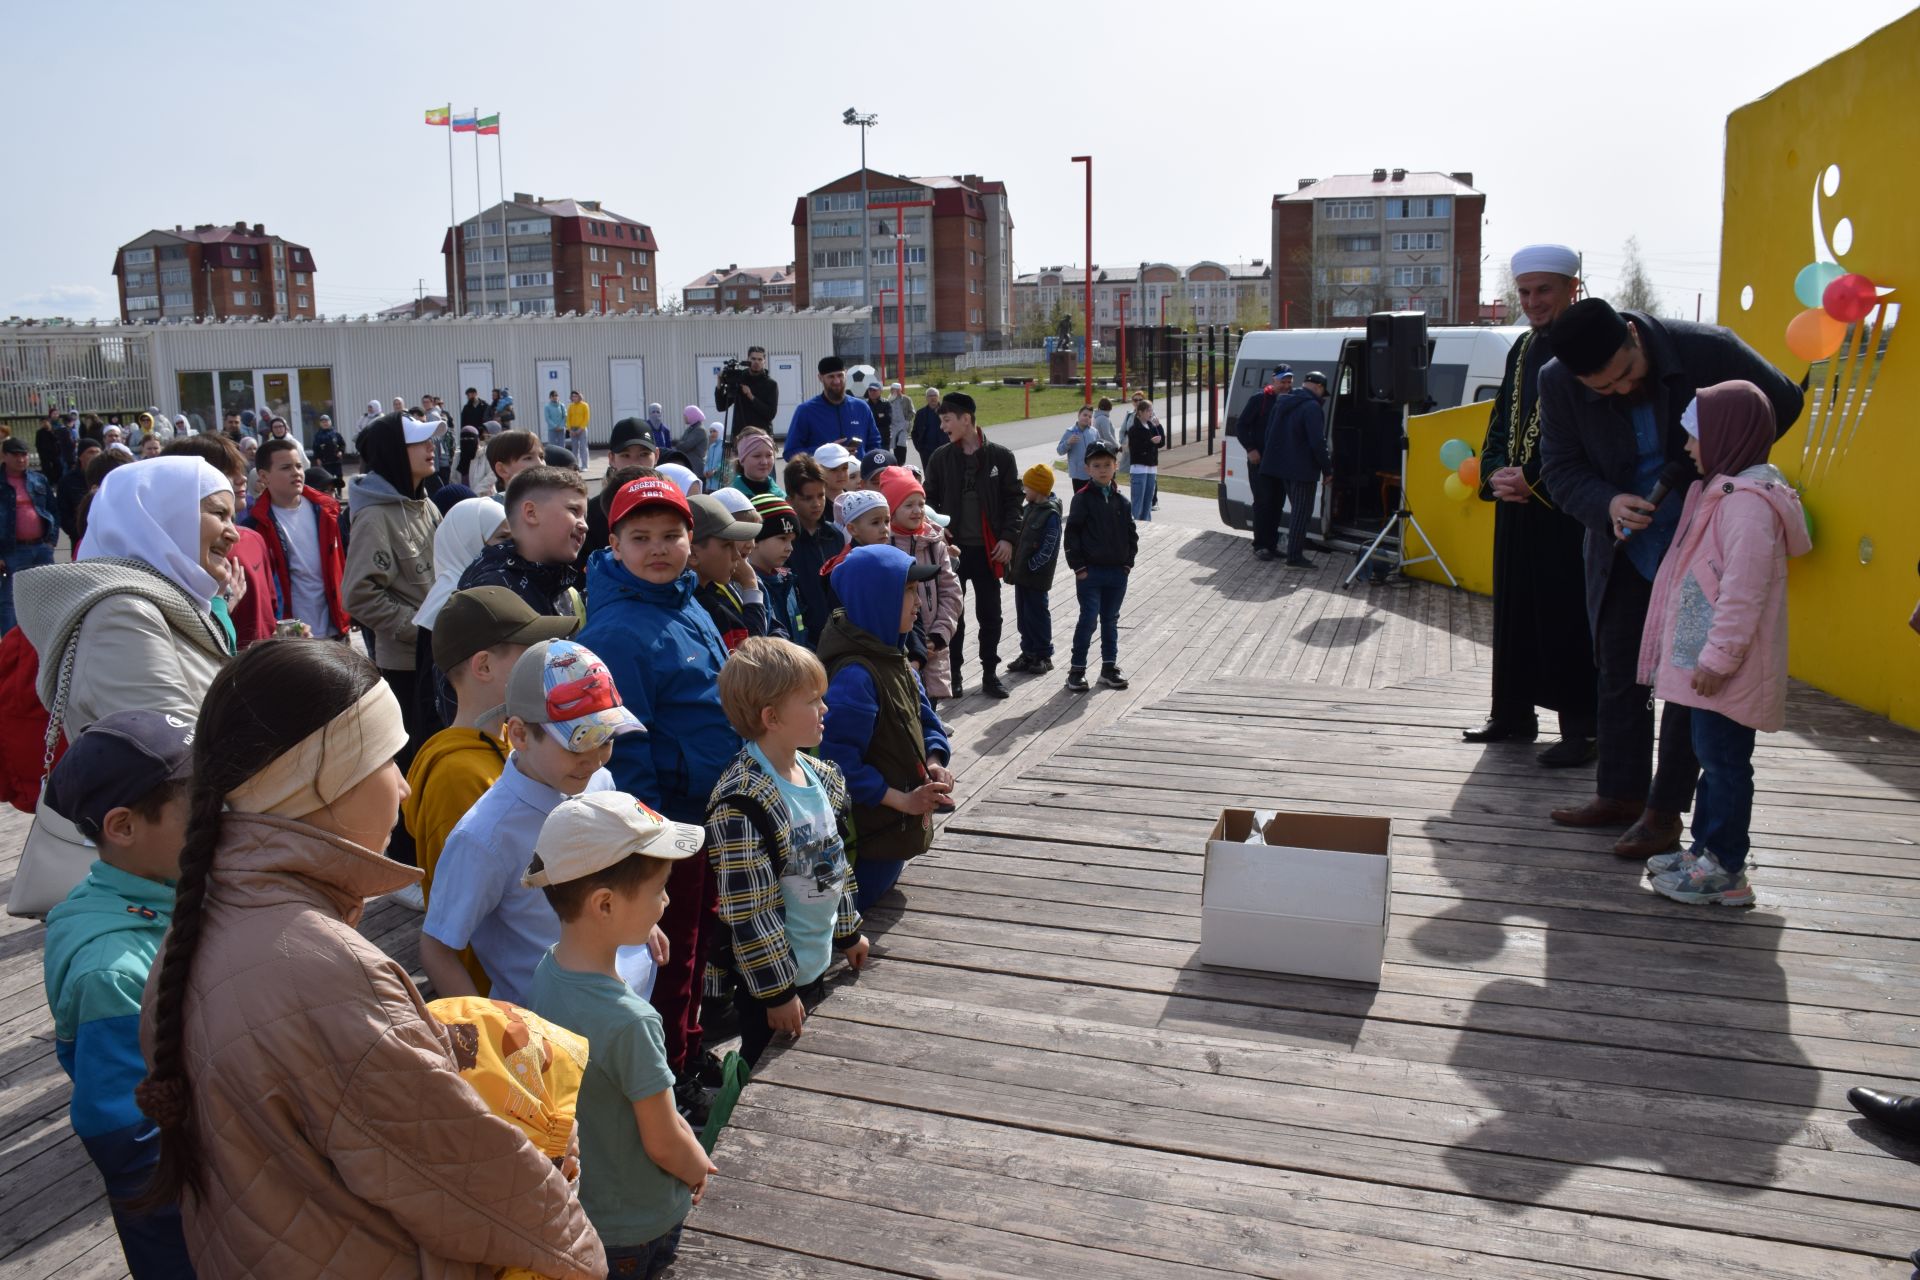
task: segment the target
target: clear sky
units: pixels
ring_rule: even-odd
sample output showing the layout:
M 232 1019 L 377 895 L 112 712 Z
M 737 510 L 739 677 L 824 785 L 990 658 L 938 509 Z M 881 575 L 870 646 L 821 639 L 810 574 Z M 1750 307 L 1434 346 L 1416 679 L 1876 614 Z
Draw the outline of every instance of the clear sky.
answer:
M 1488 198 L 1483 297 L 1514 246 L 1562 240 L 1586 252 L 1591 284 L 1606 293 L 1632 234 L 1671 310 L 1689 315 L 1701 290 L 1711 317 L 1719 241 L 1725 115 L 1902 14 L 1908 0 L 1859 0 L 1831 9 L 1804 3 L 1617 0 L 1604 6 L 1466 0 L 1418 3 L 1035 4 L 1030 0 L 853 7 L 790 3 L 536 5 L 496 3 L 138 4 L 88 1 L 18 6 L 8 19 L 11 73 L 0 84 L 0 152 L 9 193 L 0 203 L 0 315 L 113 316 L 115 248 L 151 227 L 246 219 L 311 247 L 322 312 L 359 314 L 445 287 L 438 247 L 449 212 L 446 133 L 422 124 L 423 109 L 448 102 L 502 113 L 506 189 L 593 199 L 654 227 L 667 293 L 715 265 L 787 262 L 795 196 L 858 167 L 858 132 L 839 121 L 847 106 L 880 115 L 868 143 L 873 168 L 912 175 L 973 172 L 1008 183 L 1018 271 L 1082 258 L 1082 178 L 1070 155 L 1095 155 L 1094 260 L 1111 263 L 1266 258 L 1272 197 L 1302 178 L 1391 167 L 1471 172 Z M 475 207 L 473 137 L 457 136 L 454 195 L 462 217 Z M 493 141 L 482 140 L 485 200 L 497 198 Z

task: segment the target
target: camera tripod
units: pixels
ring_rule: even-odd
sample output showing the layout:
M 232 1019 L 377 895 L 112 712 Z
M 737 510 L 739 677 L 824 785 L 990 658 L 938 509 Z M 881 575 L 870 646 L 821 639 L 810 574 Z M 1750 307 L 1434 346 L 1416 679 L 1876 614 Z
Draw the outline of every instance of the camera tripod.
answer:
M 1409 505 L 1406 485 L 1410 446 L 1408 430 L 1410 407 L 1403 403 L 1401 410 L 1399 506 L 1359 556 L 1354 567 L 1340 583 L 1343 589 L 1351 586 L 1354 580 L 1390 535 L 1399 529 L 1397 568 L 1404 570 L 1409 565 L 1431 561 L 1436 563 L 1451 585 L 1457 588 L 1459 584 L 1430 538 L 1425 532 Z M 1426 554 L 1410 559 L 1406 557 L 1408 529 L 1418 534 L 1429 550 Z

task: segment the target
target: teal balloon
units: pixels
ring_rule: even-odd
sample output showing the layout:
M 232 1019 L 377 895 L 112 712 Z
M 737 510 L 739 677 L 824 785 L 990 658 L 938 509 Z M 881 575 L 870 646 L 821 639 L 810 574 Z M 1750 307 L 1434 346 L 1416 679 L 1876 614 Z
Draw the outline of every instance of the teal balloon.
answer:
M 1470 444 L 1457 438 L 1446 441 L 1440 448 L 1440 460 L 1447 469 L 1457 471 L 1460 465 L 1467 459 L 1474 456 L 1474 450 Z
M 1823 307 L 1825 290 L 1832 281 L 1847 273 L 1845 268 L 1835 263 L 1814 262 L 1802 268 L 1795 278 L 1794 289 L 1795 295 L 1805 308 Z

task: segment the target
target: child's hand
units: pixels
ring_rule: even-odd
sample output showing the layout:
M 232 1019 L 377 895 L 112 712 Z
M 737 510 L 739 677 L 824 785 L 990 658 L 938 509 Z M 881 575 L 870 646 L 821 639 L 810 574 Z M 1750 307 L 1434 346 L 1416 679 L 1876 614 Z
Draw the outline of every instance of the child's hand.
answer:
M 707 1173 L 699 1178 L 696 1182 L 690 1183 L 691 1197 L 692 1203 L 697 1205 L 702 1198 L 707 1182 L 707 1177 L 719 1171 L 709 1160 L 707 1164 Z
M 648 948 L 656 965 L 661 966 L 668 963 L 670 956 L 670 942 L 657 924 L 651 929 L 647 943 Z
M 950 784 L 934 781 L 930 781 L 909 792 L 890 791 L 889 796 L 899 796 L 898 802 L 893 805 L 897 810 L 905 813 L 924 816 L 936 810 L 951 789 Z
M 797 1039 L 801 1034 L 806 1014 L 800 997 L 796 994 L 783 1003 L 767 1010 L 767 1021 L 771 1030 L 790 1039 Z
M 850 968 L 856 971 L 863 969 L 868 959 L 870 946 L 868 939 L 863 934 L 852 946 L 846 949 L 845 954 Z
M 1716 696 L 1727 684 L 1729 677 L 1715 673 L 1702 666 L 1696 666 L 1691 683 L 1692 691 L 1704 697 Z
M 954 779 L 953 775 L 946 765 L 930 762 L 926 766 L 927 777 L 932 781 L 947 784 L 950 789 Z

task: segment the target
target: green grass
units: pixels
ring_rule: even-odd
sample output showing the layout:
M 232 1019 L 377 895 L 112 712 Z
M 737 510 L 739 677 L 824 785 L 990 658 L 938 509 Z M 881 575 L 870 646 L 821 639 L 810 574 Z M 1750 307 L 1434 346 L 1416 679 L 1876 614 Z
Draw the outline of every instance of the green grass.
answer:
M 1084 390 L 1079 386 L 1068 388 L 1051 388 L 1036 384 L 1032 389 L 1030 413 L 1028 409 L 1028 393 L 1021 387 L 993 386 L 976 386 L 969 390 L 977 405 L 976 423 L 984 427 L 1018 421 L 1030 416 L 1035 418 L 1074 412 L 1084 403 Z
M 1159 478 L 1158 489 L 1162 491 L 1216 501 L 1218 495 L 1217 481 L 1180 476 L 1175 476 L 1162 473 Z M 1116 477 L 1118 484 L 1125 485 L 1129 483 L 1130 476 L 1123 472 Z M 1066 472 L 1065 461 L 1056 461 L 1053 465 L 1056 471 Z

